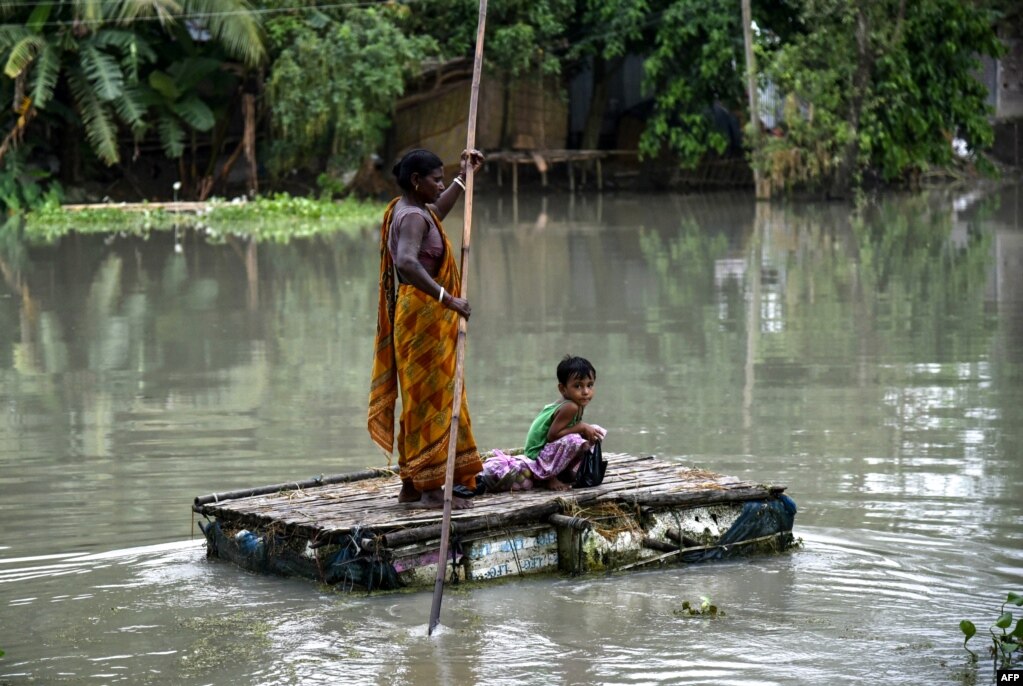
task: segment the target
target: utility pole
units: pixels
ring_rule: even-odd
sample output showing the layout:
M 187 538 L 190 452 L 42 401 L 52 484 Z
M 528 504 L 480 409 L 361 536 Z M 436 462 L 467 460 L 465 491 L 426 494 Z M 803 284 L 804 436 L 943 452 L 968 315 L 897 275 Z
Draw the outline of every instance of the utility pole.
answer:
M 756 74 L 756 66 L 753 48 L 751 0 L 741 0 L 741 5 L 747 77 L 747 86 L 749 103 L 750 139 L 751 147 L 755 157 L 760 148 L 760 140 L 761 136 L 757 93 Z M 770 190 L 757 166 L 753 165 L 756 199 L 768 199 L 770 195 Z

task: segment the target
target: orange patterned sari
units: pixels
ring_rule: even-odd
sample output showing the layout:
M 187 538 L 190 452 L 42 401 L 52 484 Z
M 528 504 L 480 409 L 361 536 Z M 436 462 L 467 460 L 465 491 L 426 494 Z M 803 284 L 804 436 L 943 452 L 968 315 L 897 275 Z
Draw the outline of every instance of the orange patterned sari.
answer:
M 368 413 L 368 427 L 372 440 L 389 453 L 393 450 L 395 405 L 400 387 L 402 409 L 397 440 L 400 476 L 411 481 L 418 491 L 436 490 L 444 485 L 453 403 L 458 314 L 444 307 L 434 298 L 409 284 L 396 284 L 393 262 L 387 246 L 396 199 L 386 209 L 381 228 L 381 259 L 377 330 Z M 474 438 L 463 384 L 455 461 L 454 483 L 475 488 L 475 477 L 483 468 Z M 452 295 L 460 298 L 460 278 L 451 247 L 437 216 L 432 216 L 444 242 L 445 253 L 436 281 Z

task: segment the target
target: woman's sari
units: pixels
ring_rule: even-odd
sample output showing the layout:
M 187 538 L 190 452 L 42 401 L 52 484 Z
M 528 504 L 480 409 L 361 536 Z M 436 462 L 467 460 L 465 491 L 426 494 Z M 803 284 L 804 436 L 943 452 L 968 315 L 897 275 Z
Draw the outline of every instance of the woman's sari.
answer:
M 396 198 L 386 209 L 381 228 L 381 259 L 377 330 L 368 413 L 368 427 L 372 440 L 390 454 L 394 446 L 394 418 L 396 401 L 400 390 L 402 408 L 397 439 L 400 475 L 403 480 L 411 480 L 417 491 L 437 490 L 444 485 L 454 396 L 458 313 L 444 307 L 433 297 L 408 284 L 397 284 L 393 262 L 387 245 Z M 475 476 L 483 469 L 472 432 L 465 391 L 463 384 L 455 460 L 454 482 L 475 489 Z M 460 297 L 460 278 L 450 244 L 436 215 L 431 213 L 444 243 L 444 258 L 435 280 L 452 296 Z

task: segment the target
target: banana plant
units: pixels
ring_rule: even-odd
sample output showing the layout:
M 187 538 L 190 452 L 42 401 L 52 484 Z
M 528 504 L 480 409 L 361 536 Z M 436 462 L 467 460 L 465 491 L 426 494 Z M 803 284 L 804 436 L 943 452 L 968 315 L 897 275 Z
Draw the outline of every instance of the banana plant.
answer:
M 211 127 L 209 110 L 190 90 L 199 80 L 181 71 L 197 64 L 193 62 L 161 70 L 156 46 L 169 38 L 188 41 L 193 34 L 219 46 L 230 57 L 253 67 L 265 59 L 263 32 L 257 16 L 246 0 L 52 0 L 29 4 L 21 0 L 0 0 L 0 51 L 4 77 L 15 81 L 15 108 L 29 106 L 41 111 L 50 111 L 83 128 L 87 142 L 99 158 L 109 166 L 121 160 L 117 143 L 120 126 L 126 126 L 138 140 L 153 124 L 158 128 L 165 152 L 181 154 L 184 136 L 183 124 L 201 131 Z M 199 65 L 208 73 L 208 64 Z
M 189 57 L 171 64 L 166 70 L 155 69 L 148 74 L 146 82 L 138 85 L 135 91 L 140 102 L 144 103 L 150 114 L 149 123 L 155 126 L 165 155 L 176 160 L 183 154 L 188 129 L 206 133 L 214 126 L 216 119 L 213 110 L 196 92 L 197 85 L 204 80 L 214 78 L 222 74 L 219 61 L 211 58 Z

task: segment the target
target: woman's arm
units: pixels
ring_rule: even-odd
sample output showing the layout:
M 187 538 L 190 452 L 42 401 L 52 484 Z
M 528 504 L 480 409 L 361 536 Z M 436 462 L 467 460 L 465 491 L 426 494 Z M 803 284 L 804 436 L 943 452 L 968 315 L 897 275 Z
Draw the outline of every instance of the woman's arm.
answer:
M 581 421 L 569 427 L 571 421 L 579 411 L 579 406 L 571 401 L 567 401 L 559 407 L 554 416 L 547 437 L 547 443 L 555 441 L 567 435 L 575 433 L 579 434 L 586 440 L 590 442 L 600 440 L 599 432 L 590 424 Z
M 433 205 L 433 209 L 436 215 L 443 220 L 451 210 L 463 191 L 463 187 L 453 179 L 451 185 L 447 187 Z M 484 156 L 477 150 L 463 151 L 460 163 L 460 172 L 455 178 L 465 182 L 467 170 L 467 165 L 471 164 L 474 175 L 481 168 L 485 160 Z
M 412 285 L 433 298 L 439 298 L 443 295 L 441 287 L 420 263 L 418 256 L 422 241 L 429 227 L 426 218 L 418 213 L 408 213 L 391 229 L 397 232 L 397 247 L 393 262 L 403 281 Z M 471 309 L 467 300 L 444 293 L 442 303 L 444 307 L 454 310 L 467 319 L 470 315 Z
M 441 194 L 435 203 L 431 207 L 435 214 L 442 220 L 444 219 L 453 207 L 457 199 L 462 193 L 462 187 L 457 183 L 453 181 Z M 460 174 L 457 178 L 462 178 L 464 183 L 464 177 Z

